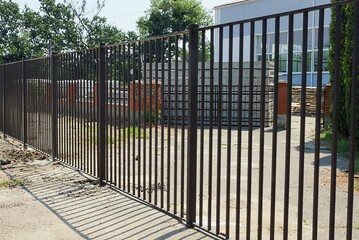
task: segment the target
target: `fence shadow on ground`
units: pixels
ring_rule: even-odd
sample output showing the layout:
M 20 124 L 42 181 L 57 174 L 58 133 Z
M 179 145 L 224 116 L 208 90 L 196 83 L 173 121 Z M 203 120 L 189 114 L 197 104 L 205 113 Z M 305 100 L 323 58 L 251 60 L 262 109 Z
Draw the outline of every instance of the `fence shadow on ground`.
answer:
M 197 239 L 217 239 L 199 230 L 187 228 L 184 223 L 173 218 L 157 210 L 152 207 L 122 193 L 116 191 L 108 187 L 99 187 L 96 181 L 66 166 L 57 163 L 50 164 L 43 169 L 43 167 L 36 168 L 36 171 L 28 171 L 24 173 L 15 168 L 3 170 L 11 179 L 22 179 L 27 183 L 22 187 L 37 200 L 53 213 L 75 232 L 85 239 Z
M 321 144 L 319 152 L 320 153 L 319 164 L 320 167 L 329 167 L 331 166 L 332 156 L 332 152 L 329 147 L 326 146 Z M 314 160 L 315 148 L 315 141 L 310 140 L 312 141 L 309 141 L 305 142 L 304 148 L 304 152 L 307 154 L 312 154 L 313 158 L 312 166 L 313 165 L 315 164 Z M 349 166 L 349 161 L 345 157 L 339 156 L 337 158 L 337 169 L 340 170 L 347 170 Z M 299 152 L 300 150 L 300 145 L 296 146 L 296 150 Z

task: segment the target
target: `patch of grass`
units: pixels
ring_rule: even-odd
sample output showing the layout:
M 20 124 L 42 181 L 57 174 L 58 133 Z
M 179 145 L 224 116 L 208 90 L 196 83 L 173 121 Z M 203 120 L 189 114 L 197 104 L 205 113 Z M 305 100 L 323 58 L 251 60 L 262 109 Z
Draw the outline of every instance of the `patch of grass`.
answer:
M 359 230 L 359 224 L 352 227 L 354 228 L 352 229 Z
M 7 181 L 9 180 L 0 182 L 0 188 L 4 187 L 8 187 L 10 185 L 11 181 Z
M 157 121 L 161 121 L 161 110 L 157 110 L 159 111 L 157 113 L 153 111 L 151 111 L 148 109 L 146 109 L 146 115 L 145 113 L 146 123 L 152 123 L 152 125 L 155 121 L 157 117 Z
M 349 154 L 350 144 L 349 139 L 342 136 L 338 136 L 338 147 L 337 151 L 338 155 L 347 158 L 349 158 Z M 332 145 L 333 134 L 331 129 L 326 129 L 321 132 L 320 137 L 322 141 L 322 143 L 331 149 Z M 358 173 L 359 173 L 359 151 L 358 149 L 355 153 L 355 172 Z
M 14 180 L 16 181 L 11 180 L 8 180 L 0 182 L 0 188 L 5 187 L 12 187 L 21 186 L 25 183 L 21 180 Z
M 107 136 L 107 143 L 110 144 L 114 144 L 115 141 L 114 138 L 109 137 L 111 136 Z M 98 143 L 98 139 L 97 136 L 93 136 L 92 141 L 93 143 L 97 144 Z
M 135 139 L 141 138 L 139 139 L 143 139 L 145 138 L 144 129 L 136 127 L 130 127 L 126 128 L 124 133 L 127 138 L 128 136 L 133 137 L 134 135 Z M 150 136 L 146 135 L 146 139 L 149 139 L 149 137 Z

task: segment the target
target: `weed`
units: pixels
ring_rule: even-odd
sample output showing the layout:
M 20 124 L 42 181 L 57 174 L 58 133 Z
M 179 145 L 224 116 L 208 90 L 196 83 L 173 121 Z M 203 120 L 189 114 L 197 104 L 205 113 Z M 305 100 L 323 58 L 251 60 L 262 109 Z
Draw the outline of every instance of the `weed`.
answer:
M 339 135 L 338 138 L 338 142 L 337 151 L 338 155 L 343 156 L 341 157 L 349 158 L 349 153 L 350 143 L 349 139 Z M 330 148 L 332 147 L 331 143 L 332 145 L 333 134 L 331 129 L 326 129 L 321 132 L 320 137 L 322 141 L 323 144 Z M 355 172 L 358 173 L 359 173 L 359 151 L 358 149 L 355 153 Z
M 139 139 L 137 138 L 143 139 L 145 138 L 144 129 L 136 127 L 129 127 L 125 129 L 125 133 L 124 133 L 126 137 L 130 136 L 131 137 L 135 137 L 135 139 Z M 147 134 L 146 137 L 147 140 L 149 138 Z
M 25 183 L 21 180 L 8 180 L 0 182 L 0 188 L 5 187 L 12 187 L 21 186 Z
M 157 121 L 160 121 L 161 119 L 161 110 L 157 110 L 159 111 L 157 113 L 149 110 L 150 109 L 146 109 L 146 123 L 152 123 L 152 125 L 155 121 L 157 117 Z
M 115 141 L 114 138 L 109 137 L 111 136 L 107 136 L 107 143 L 110 144 L 114 144 Z M 97 144 L 98 143 L 98 139 L 97 136 L 93 136 L 92 141 L 93 143 Z

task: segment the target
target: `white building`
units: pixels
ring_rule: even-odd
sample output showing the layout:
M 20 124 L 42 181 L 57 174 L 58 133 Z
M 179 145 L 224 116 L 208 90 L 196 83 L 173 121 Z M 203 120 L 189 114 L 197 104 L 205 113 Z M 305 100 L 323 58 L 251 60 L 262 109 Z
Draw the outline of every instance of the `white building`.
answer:
M 330 3 L 330 0 L 238 0 L 236 1 L 221 5 L 215 7 L 215 24 L 221 24 L 238 21 L 290 11 Z M 317 72 L 318 23 L 319 11 L 316 11 L 314 15 L 311 11 L 308 16 L 308 63 L 307 86 L 316 86 Z M 301 85 L 302 45 L 302 14 L 298 14 L 294 16 L 293 75 L 293 85 Z M 287 76 L 286 72 L 288 67 L 287 56 L 288 48 L 287 44 L 288 40 L 288 17 L 282 17 L 280 23 L 280 79 L 286 80 Z M 327 83 L 329 80 L 328 63 L 330 11 L 326 9 L 324 24 L 323 84 Z M 273 60 L 274 54 L 274 36 L 275 22 L 273 18 L 267 21 L 267 60 Z M 255 60 L 261 60 L 262 24 L 259 20 L 255 25 Z M 244 61 L 249 61 L 250 31 L 249 24 L 246 24 L 244 31 Z M 223 55 L 223 61 L 227 61 L 229 52 L 224 49 L 228 49 L 228 28 L 224 28 Z M 233 47 L 234 53 L 238 52 L 238 30 L 235 26 L 234 31 L 234 43 Z M 233 54 L 234 61 L 238 61 L 238 54 Z M 218 51 L 216 51 L 216 59 L 218 59 Z M 218 45 L 218 38 L 215 45 Z

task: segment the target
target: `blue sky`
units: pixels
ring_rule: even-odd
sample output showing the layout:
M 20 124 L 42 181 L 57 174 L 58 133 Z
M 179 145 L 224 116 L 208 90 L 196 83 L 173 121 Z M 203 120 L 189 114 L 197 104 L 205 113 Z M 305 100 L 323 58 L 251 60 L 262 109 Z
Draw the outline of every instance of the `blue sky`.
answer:
M 150 0 L 106 0 L 106 7 L 102 10 L 100 15 L 106 17 L 109 23 L 116 26 L 120 29 L 127 31 L 131 30 L 134 31 L 136 30 L 136 22 L 139 17 L 144 15 L 145 10 L 149 8 L 150 4 Z M 234 0 L 202 0 L 202 4 L 205 9 L 213 11 L 213 7 L 224 3 L 232 2 Z M 22 9 L 26 3 L 31 9 L 38 10 L 40 5 L 37 0 L 12 0 L 19 4 Z M 94 10 L 96 5 L 96 0 L 87 0 L 88 6 L 88 11 Z M 63 0 L 55 0 L 58 2 Z

